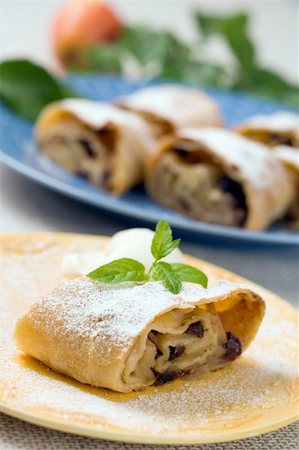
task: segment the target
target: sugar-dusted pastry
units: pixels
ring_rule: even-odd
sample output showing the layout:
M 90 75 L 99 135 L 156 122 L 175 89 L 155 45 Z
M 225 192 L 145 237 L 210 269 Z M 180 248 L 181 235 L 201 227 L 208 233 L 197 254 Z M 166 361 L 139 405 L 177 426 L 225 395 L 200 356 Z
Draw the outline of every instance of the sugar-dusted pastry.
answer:
M 264 313 L 264 303 L 260 296 L 243 286 L 224 281 L 215 283 L 211 288 L 205 289 L 196 284 L 184 283 L 183 288 L 178 295 L 171 294 L 160 282 L 150 282 L 143 284 L 104 285 L 84 277 L 67 282 L 43 295 L 17 323 L 15 330 L 15 337 L 19 349 L 36 358 L 57 372 L 70 376 L 81 382 L 122 392 L 136 391 L 151 385 L 165 383 L 180 377 L 198 378 L 216 369 L 222 368 L 241 355 L 253 339 L 258 329 Z
M 145 88 L 120 99 L 117 103 L 124 108 L 135 112 L 142 116 L 151 126 L 158 137 L 173 131 L 178 128 L 185 127 L 222 126 L 222 119 L 219 107 L 215 101 L 205 93 L 197 89 L 184 87 L 175 85 L 161 85 Z
M 287 224 L 293 229 L 299 229 L 299 148 L 291 148 L 287 146 L 278 146 L 274 148 L 275 155 L 285 166 L 289 172 L 289 176 L 293 181 L 295 188 L 296 193 L 293 201 L 287 213 L 286 218 Z
M 250 118 L 236 127 L 236 131 L 237 131 L 244 136 L 250 139 L 261 142 L 272 147 L 279 145 L 286 145 L 292 147 L 299 147 L 299 115 L 294 113 L 284 111 L 280 111 L 269 115 L 257 115 Z
M 201 221 L 230 226 L 243 227 L 250 230 L 264 230 L 274 221 L 284 215 L 294 198 L 294 186 L 284 166 L 262 145 L 251 141 L 228 130 L 213 128 L 204 129 L 186 129 L 178 131 L 175 135 L 165 138 L 148 161 L 147 183 L 149 194 L 158 202 Z
M 151 132 L 145 121 L 136 115 L 123 111 L 112 105 L 80 99 L 69 99 L 49 105 L 43 110 L 37 122 L 36 129 L 36 138 L 40 151 L 68 171 L 81 176 L 98 186 L 116 195 L 120 195 L 143 180 L 143 171 L 144 161 L 151 150 L 153 142 Z

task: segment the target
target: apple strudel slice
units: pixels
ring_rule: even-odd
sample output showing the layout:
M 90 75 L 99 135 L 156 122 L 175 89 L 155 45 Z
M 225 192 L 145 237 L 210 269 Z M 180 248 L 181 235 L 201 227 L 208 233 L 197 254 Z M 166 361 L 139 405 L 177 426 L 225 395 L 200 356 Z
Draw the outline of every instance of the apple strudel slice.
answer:
M 131 392 L 156 384 L 166 383 L 177 378 L 198 378 L 212 371 L 226 366 L 242 354 L 254 337 L 258 329 L 264 313 L 264 303 L 261 297 L 246 287 L 223 281 L 215 283 L 211 288 L 205 289 L 196 284 L 184 283 L 181 292 L 175 295 L 169 292 L 161 282 L 150 282 L 143 284 L 124 283 L 117 285 L 105 285 L 85 277 L 75 279 L 53 289 L 41 297 L 17 323 L 15 330 L 15 337 L 19 349 L 36 358 L 57 372 L 68 375 L 80 382 L 121 392 Z

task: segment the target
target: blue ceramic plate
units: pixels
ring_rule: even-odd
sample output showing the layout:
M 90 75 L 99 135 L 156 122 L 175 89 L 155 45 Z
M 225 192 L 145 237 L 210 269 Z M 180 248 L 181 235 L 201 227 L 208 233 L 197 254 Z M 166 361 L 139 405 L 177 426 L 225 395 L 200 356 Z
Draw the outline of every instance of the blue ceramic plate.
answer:
M 198 240 L 204 239 L 215 240 L 237 240 L 245 242 L 253 242 L 261 244 L 276 244 L 293 245 L 299 243 L 299 233 L 290 232 L 277 227 L 264 232 L 254 232 L 198 222 L 167 209 L 163 208 L 151 201 L 142 189 L 135 189 L 121 198 L 114 198 L 78 177 L 67 173 L 37 153 L 33 138 L 33 127 L 32 123 L 22 120 L 7 109 L 4 105 L 0 104 L 0 142 L 2 162 L 27 177 L 54 190 L 107 211 L 119 214 L 131 219 L 131 225 L 136 225 L 136 219 L 145 223 L 152 224 L 157 222 L 161 217 L 165 217 L 173 227 Z M 270 113 L 286 108 L 282 105 L 240 93 L 209 88 L 205 89 L 219 104 L 228 127 L 254 114 L 261 113 Z M 69 78 L 69 84 L 87 97 L 98 100 L 110 100 L 122 94 L 127 94 L 150 83 L 144 82 L 137 82 L 115 76 L 77 75 Z

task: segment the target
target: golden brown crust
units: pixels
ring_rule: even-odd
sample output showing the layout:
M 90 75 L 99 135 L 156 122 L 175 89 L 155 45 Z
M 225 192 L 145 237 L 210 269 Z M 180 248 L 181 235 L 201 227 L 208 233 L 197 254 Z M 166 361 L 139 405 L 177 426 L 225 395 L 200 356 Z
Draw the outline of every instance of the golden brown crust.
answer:
M 15 331 L 15 337 L 20 349 L 41 361 L 58 372 L 68 375 L 84 383 L 108 388 L 122 392 L 126 392 L 142 388 L 153 383 L 155 379 L 151 370 L 156 363 L 156 350 L 147 337 L 152 329 L 164 334 L 173 333 L 174 342 L 177 342 L 175 335 L 182 335 L 190 324 L 197 322 L 202 315 L 207 324 L 204 337 L 207 341 L 209 352 L 199 357 L 202 362 L 200 366 L 196 366 L 192 359 L 187 362 L 188 374 L 203 368 L 205 373 L 215 368 L 222 367 L 230 361 L 224 358 L 225 332 L 233 333 L 239 340 L 245 350 L 254 337 L 264 313 L 264 304 L 262 298 L 247 288 L 227 282 L 216 283 L 206 290 L 197 285 L 186 283 L 181 293 L 176 296 L 165 289 L 162 284 L 155 282 L 139 285 L 103 286 L 84 277 L 63 284 L 53 289 L 41 297 L 17 323 Z M 186 334 L 184 339 L 189 346 L 190 336 Z M 210 326 L 216 328 L 210 334 L 206 335 Z M 180 373 L 176 360 L 174 368 Z M 214 319 L 210 322 L 209 313 Z M 212 322 L 217 319 L 219 324 Z

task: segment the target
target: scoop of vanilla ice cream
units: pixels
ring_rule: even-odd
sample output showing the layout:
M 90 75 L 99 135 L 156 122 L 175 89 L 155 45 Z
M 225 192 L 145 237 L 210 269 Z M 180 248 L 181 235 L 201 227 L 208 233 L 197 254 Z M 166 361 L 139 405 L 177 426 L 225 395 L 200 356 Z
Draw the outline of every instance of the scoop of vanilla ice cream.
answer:
M 108 262 L 120 258 L 126 257 L 134 259 L 142 263 L 145 267 L 146 271 L 148 271 L 154 261 L 154 257 L 151 253 L 151 245 L 154 234 L 152 230 L 145 228 L 131 228 L 133 229 L 124 230 L 117 233 L 112 237 L 107 246 L 105 254 Z M 163 260 L 170 263 L 181 263 L 184 261 L 183 254 L 179 249 L 175 249 L 172 253 L 165 257 Z
M 155 258 L 151 255 L 151 245 L 154 234 L 152 230 L 145 228 L 131 228 L 133 229 L 124 230 L 117 233 L 112 237 L 102 252 L 70 253 L 65 255 L 63 259 L 61 268 L 64 276 L 68 278 L 73 278 L 84 275 L 100 266 L 116 259 L 125 258 L 125 257 L 134 259 L 142 263 L 148 272 Z M 180 263 L 184 262 L 184 258 L 183 254 L 179 249 L 176 249 L 162 260 L 171 263 Z
M 75 278 L 78 276 L 85 275 L 87 274 L 96 268 L 106 263 L 103 252 L 88 252 L 84 253 L 72 252 L 74 253 L 69 253 L 64 256 L 61 265 L 61 269 L 64 276 L 68 278 Z

